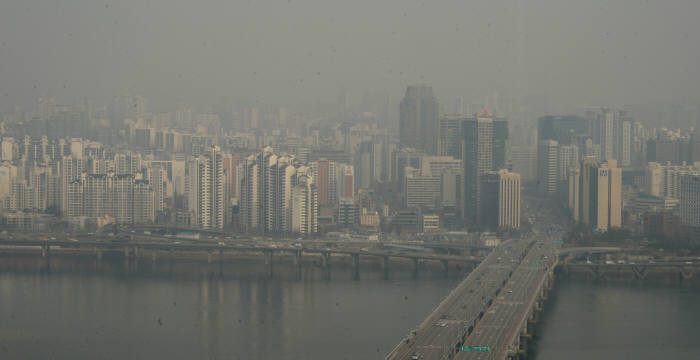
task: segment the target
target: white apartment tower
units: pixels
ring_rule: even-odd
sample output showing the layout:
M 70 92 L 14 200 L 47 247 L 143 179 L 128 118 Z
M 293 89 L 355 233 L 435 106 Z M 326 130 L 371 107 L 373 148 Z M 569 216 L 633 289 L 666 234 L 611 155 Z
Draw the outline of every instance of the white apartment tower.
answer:
M 226 203 L 224 193 L 224 176 L 222 156 L 218 147 L 215 146 L 208 149 L 206 153 L 196 158 L 191 159 L 188 163 L 187 188 L 187 198 L 188 206 L 193 224 L 206 229 L 223 229 L 224 225 Z
M 312 235 L 318 232 L 318 193 L 309 173 L 308 177 L 303 175 L 299 176 L 298 183 L 292 190 L 291 227 L 292 232 L 304 235 Z

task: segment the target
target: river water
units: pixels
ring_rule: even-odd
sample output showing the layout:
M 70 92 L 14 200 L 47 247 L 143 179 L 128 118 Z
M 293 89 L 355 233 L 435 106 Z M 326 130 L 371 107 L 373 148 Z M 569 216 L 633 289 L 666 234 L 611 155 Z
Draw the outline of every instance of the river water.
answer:
M 379 271 L 367 270 L 360 273 L 360 280 L 352 280 L 350 269 L 334 268 L 329 281 L 315 265 L 304 264 L 300 278 L 288 275 L 294 270 L 278 266 L 272 279 L 266 276 L 259 260 L 226 265 L 212 274 L 202 270 L 207 264 L 181 262 L 160 264 L 156 270 L 144 265 L 137 270 L 125 267 L 122 260 L 103 259 L 99 266 L 94 259 L 53 257 L 49 268 L 35 255 L 26 257 L 0 257 L 0 359 L 381 359 L 453 289 L 464 274 L 455 273 L 447 278 L 439 272 L 423 271 L 415 279 L 411 270 L 392 270 L 387 280 Z
M 421 271 L 416 279 L 410 269 L 392 269 L 387 279 L 377 269 L 365 269 L 355 281 L 350 270 L 339 266 L 332 268 L 330 278 L 314 264 L 305 264 L 297 275 L 293 267 L 277 266 L 271 278 L 258 259 L 216 266 L 181 260 L 143 266 L 126 265 L 122 260 L 105 258 L 99 264 L 91 258 L 52 258 L 50 266 L 34 255 L 26 256 L 0 257 L 0 359 L 381 359 L 446 296 L 465 274 L 454 271 L 448 278 L 438 271 Z M 559 279 L 538 324 L 530 354 L 534 359 L 700 359 L 700 288 L 689 286 L 609 283 Z
M 688 286 L 646 283 L 612 283 L 565 279 L 557 282 L 535 331 L 535 343 L 530 352 L 536 360 L 565 359 L 700 359 L 700 289 L 696 286 Z

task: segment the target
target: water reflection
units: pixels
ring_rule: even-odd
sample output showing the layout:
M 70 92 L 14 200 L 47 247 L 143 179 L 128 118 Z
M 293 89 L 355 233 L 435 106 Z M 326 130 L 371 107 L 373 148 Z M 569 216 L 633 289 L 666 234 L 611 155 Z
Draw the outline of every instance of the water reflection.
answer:
M 0 358 L 46 358 L 69 359 L 118 358 L 181 359 L 204 358 L 246 359 L 259 358 L 310 359 L 343 358 L 334 356 L 341 353 L 348 358 L 382 358 L 410 328 L 414 327 L 456 284 L 462 275 L 455 274 L 447 278 L 440 272 L 424 271 L 415 279 L 411 270 L 392 270 L 390 280 L 384 280 L 381 269 L 361 268 L 360 281 L 353 281 L 352 268 L 333 264 L 330 281 L 319 266 L 305 263 L 298 271 L 294 264 L 275 264 L 273 278 L 266 276 L 264 267 L 257 261 L 205 264 L 159 258 L 154 268 L 148 259 L 131 260 L 127 267 L 122 260 L 105 256 L 98 264 L 93 257 L 79 259 L 52 257 L 49 270 L 42 258 L 30 257 L 0 257 Z

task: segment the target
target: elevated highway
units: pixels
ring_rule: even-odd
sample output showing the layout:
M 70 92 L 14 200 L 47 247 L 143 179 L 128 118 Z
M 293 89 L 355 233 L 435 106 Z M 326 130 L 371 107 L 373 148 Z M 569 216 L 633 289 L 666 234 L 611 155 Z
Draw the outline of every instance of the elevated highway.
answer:
M 525 257 L 530 247 L 535 243 L 531 240 L 510 240 L 503 243 L 489 254 L 480 265 L 469 274 L 427 317 L 416 329 L 409 332 L 385 359 L 448 359 L 453 357 L 456 344 L 463 342 L 479 322 L 496 299 L 501 290 L 516 268 Z
M 22 239 L 0 239 L 0 253 L 19 250 L 40 249 L 43 257 L 50 258 L 52 251 L 70 249 L 74 249 L 94 252 L 97 259 L 101 260 L 104 252 L 118 252 L 123 253 L 126 259 L 140 256 L 147 251 L 154 263 L 161 254 L 194 253 L 206 254 L 209 263 L 223 260 L 225 254 L 246 253 L 256 253 L 264 255 L 266 265 L 271 265 L 275 256 L 283 256 L 292 257 L 294 264 L 300 264 L 303 255 L 314 255 L 320 258 L 322 267 L 329 268 L 333 257 L 342 256 L 350 257 L 355 275 L 359 274 L 360 257 L 373 257 L 381 259 L 382 266 L 386 271 L 389 267 L 390 259 L 401 259 L 410 260 L 413 264 L 414 271 L 418 271 L 420 263 L 430 261 L 442 263 L 444 271 L 448 271 L 450 263 L 469 264 L 473 266 L 482 260 L 477 256 L 459 256 L 443 254 L 432 254 L 416 252 L 398 252 L 379 249 L 368 249 L 360 250 L 336 248 L 314 248 L 293 246 L 289 247 L 273 245 L 266 246 L 204 242 L 157 241 L 153 239 L 142 241 L 115 241 L 63 239 L 39 240 L 28 238 Z
M 456 354 L 455 359 L 504 359 L 517 358 L 525 354 L 527 346 L 527 341 L 531 335 L 531 326 L 536 320 L 538 312 L 541 308 L 541 303 L 546 297 L 546 291 L 550 286 L 553 279 L 553 269 L 557 265 L 558 257 L 555 250 L 552 246 L 539 243 L 532 247 L 506 284 L 504 288 L 475 329 L 460 347 L 460 352 Z

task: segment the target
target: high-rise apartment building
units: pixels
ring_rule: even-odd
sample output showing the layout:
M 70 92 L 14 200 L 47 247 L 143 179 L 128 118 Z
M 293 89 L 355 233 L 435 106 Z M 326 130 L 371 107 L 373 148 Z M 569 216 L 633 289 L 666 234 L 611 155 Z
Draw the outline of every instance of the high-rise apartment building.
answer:
M 338 179 L 336 182 L 338 183 L 339 195 L 338 194 L 339 199 L 348 198 L 353 198 L 355 193 L 354 176 L 354 169 L 352 165 L 342 164 L 338 169 L 337 173 Z
M 133 200 L 134 176 L 130 174 L 117 174 L 112 178 L 112 182 L 110 190 L 110 200 L 112 208 L 111 216 L 114 217 L 116 222 L 128 224 L 132 223 L 133 217 Z
M 157 166 L 153 166 L 148 169 L 147 173 L 148 177 L 148 182 L 153 192 L 153 211 L 156 213 L 162 212 L 165 209 L 164 200 L 166 196 L 166 191 L 167 169 L 163 167 Z
M 438 119 L 439 105 L 431 87 L 424 85 L 417 85 L 408 87 L 399 108 L 400 116 L 399 120 L 400 142 L 400 147 L 408 147 L 422 150 L 429 154 L 435 154 L 437 151 L 439 126 Z
M 299 176 L 298 183 L 292 188 L 291 199 L 292 203 L 291 210 L 291 231 L 303 235 L 311 235 L 318 232 L 318 193 L 311 177 L 310 170 L 304 175 L 305 170 L 301 170 L 302 174 Z
M 82 180 L 84 181 L 84 215 L 93 218 L 98 218 L 110 213 L 112 205 L 110 197 L 110 179 L 107 174 L 83 174 Z
M 240 176 L 240 224 L 243 231 L 257 233 L 300 233 L 308 236 L 318 231 L 318 190 L 316 185 L 313 181 L 314 170 L 310 167 L 301 165 L 295 157 L 285 156 L 279 156 L 273 153 L 272 148 L 268 147 L 261 152 L 249 156 L 239 167 Z M 304 184 L 303 190 L 299 188 L 302 180 Z M 294 210 L 295 206 L 304 207 Z
M 132 215 L 133 223 L 151 223 L 155 218 L 155 211 L 154 207 L 155 203 L 154 198 L 154 192 L 151 186 L 147 180 L 135 180 L 133 187 L 133 205 Z
M 69 201 L 68 197 L 68 188 L 74 180 L 78 180 L 83 173 L 86 172 L 87 164 L 86 159 L 79 159 L 69 155 L 63 157 L 61 162 L 62 178 L 62 186 L 61 190 L 62 194 L 61 208 L 61 212 L 66 214 L 66 216 L 74 216 L 75 208 L 74 204 L 70 215 L 67 214 Z M 82 187 L 80 191 L 82 194 Z M 81 211 L 77 212 L 81 214 Z
M 318 196 L 319 206 L 329 206 L 336 205 L 339 201 L 337 196 L 338 192 L 337 185 L 336 166 L 335 162 L 325 159 L 321 159 L 312 163 L 311 166 L 314 175 L 313 178 L 318 190 Z
M 4 137 L 0 145 L 0 160 L 5 161 L 13 161 L 18 154 L 17 151 L 17 144 L 14 138 L 10 137 Z
M 260 175 L 260 169 L 261 165 L 258 163 L 256 155 L 250 155 L 241 165 L 241 178 L 239 190 L 240 191 L 239 202 L 241 217 L 240 225 L 244 231 L 251 232 L 255 232 L 262 231 L 261 224 L 261 218 L 260 213 L 262 194 Z
M 662 165 L 656 162 L 649 162 L 645 170 L 645 190 L 648 194 L 660 197 L 675 199 L 680 199 L 680 184 L 682 176 L 695 173 L 700 170 L 700 168 L 690 165 L 672 165 L 670 164 Z
M 206 229 L 222 229 L 225 225 L 225 207 L 227 203 L 224 194 L 224 177 L 222 156 L 219 147 L 211 147 L 204 155 L 191 159 L 188 163 L 188 178 L 187 201 L 190 214 L 190 218 L 193 224 Z

